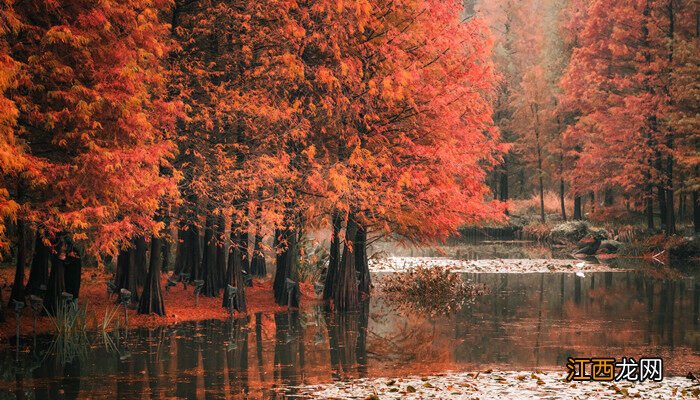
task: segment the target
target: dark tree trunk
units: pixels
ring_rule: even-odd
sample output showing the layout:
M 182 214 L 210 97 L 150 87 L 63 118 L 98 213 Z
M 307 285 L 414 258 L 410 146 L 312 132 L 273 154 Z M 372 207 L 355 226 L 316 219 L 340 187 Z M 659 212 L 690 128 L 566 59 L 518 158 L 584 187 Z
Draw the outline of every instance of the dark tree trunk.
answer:
M 667 230 L 667 217 L 668 213 L 666 199 L 666 190 L 660 184 L 657 188 L 657 200 L 659 205 L 660 221 L 660 227 L 665 233 Z
M 49 247 L 44 244 L 43 239 L 40 232 L 37 231 L 35 239 L 35 249 L 33 258 L 31 263 L 31 267 L 28 282 L 25 289 L 28 292 L 32 294 L 38 294 L 41 285 L 48 285 L 50 250 Z
M 51 267 L 46 295 L 44 299 L 44 306 L 49 314 L 54 315 L 61 297 L 61 295 L 65 290 L 64 262 L 61 258 L 65 257 L 64 251 L 60 246 L 57 250 L 57 254 L 52 254 L 51 259 Z
M 228 265 L 226 273 L 226 283 L 237 289 L 234 301 L 233 308 L 238 311 L 245 312 L 247 307 L 245 292 L 245 281 L 242 268 L 243 262 L 243 256 L 240 249 L 241 241 L 241 235 L 236 233 L 235 226 L 231 226 L 231 247 L 229 253 Z M 226 308 L 230 307 L 228 287 L 226 285 L 222 303 L 222 307 Z
M 2 292 L 3 291 L 1 287 L 0 289 L 0 322 L 4 322 L 5 320 L 5 307 Z
M 582 220 L 582 201 L 580 196 L 576 195 L 574 198 L 574 217 L 573 215 L 574 220 Z
M 172 236 L 170 212 L 166 212 L 164 220 L 165 224 L 165 233 L 163 237 L 160 241 L 161 245 L 158 251 L 162 252 L 161 272 L 166 273 L 170 269 L 171 248 Z
M 297 266 L 297 237 L 296 230 L 287 227 L 281 230 L 281 236 L 279 243 L 281 250 L 277 258 L 277 267 L 273 284 L 276 303 L 280 305 L 287 305 L 289 300 L 286 283 L 286 279 L 290 279 L 294 281 L 298 281 Z
M 368 265 L 367 250 L 367 234 L 365 229 L 358 224 L 356 239 L 353 245 L 353 249 L 355 252 L 355 260 L 356 268 L 359 273 L 359 291 L 369 296 L 371 287 L 371 279 Z
M 136 265 L 137 275 L 137 286 L 142 287 L 146 281 L 147 269 L 147 244 L 144 236 L 139 236 L 134 240 L 135 250 L 134 256 Z
M 78 299 L 79 295 L 81 283 L 82 261 L 80 256 L 75 250 L 68 254 L 64 263 L 65 292 L 72 294 L 74 299 Z
M 262 245 L 263 238 L 260 233 L 260 226 L 256 231 L 255 237 L 254 248 L 251 263 L 251 275 L 258 277 L 265 277 L 267 274 L 265 257 L 263 252 Z
M 185 253 L 187 233 L 184 229 L 180 228 L 177 233 L 177 239 L 175 253 L 175 257 L 173 269 L 173 274 L 178 277 L 180 273 L 185 273 L 186 256 Z
M 205 250 L 201 265 L 202 279 L 204 283 L 201 294 L 208 297 L 216 297 L 219 293 L 221 279 L 217 273 L 216 257 L 217 255 L 217 241 L 215 233 L 216 226 L 214 214 L 208 214 L 206 220 L 204 242 Z
M 673 157 L 668 157 L 666 170 L 667 174 L 667 182 L 668 186 L 666 189 L 666 201 L 667 209 L 666 218 L 667 228 L 666 232 L 669 236 L 676 233 L 674 196 L 673 183 Z
M 541 222 L 545 223 L 546 219 L 545 215 L 544 196 L 543 179 L 541 170 L 540 170 L 538 179 L 539 185 L 540 208 L 540 212 Z
M 501 165 L 501 170 L 499 173 L 499 200 L 503 201 L 507 201 L 509 198 L 508 174 L 508 166 L 507 157 L 508 156 L 504 157 L 504 161 Z
M 222 212 L 219 217 L 217 225 L 216 235 L 215 239 L 217 243 L 216 250 L 216 276 L 219 277 L 219 288 L 225 288 L 228 283 L 227 276 L 227 260 L 226 258 L 228 250 L 224 239 L 225 235 L 226 225 L 225 217 Z
M 337 273 L 340 260 L 340 249 L 339 236 L 342 225 L 342 216 L 340 212 L 337 211 L 332 214 L 332 232 L 329 257 L 329 263 L 324 284 L 323 295 L 323 300 L 330 300 L 333 296 L 333 290 L 335 281 L 335 277 Z
M 604 205 L 607 207 L 612 206 L 614 202 L 614 200 L 613 193 L 611 189 L 608 188 L 604 190 Z
M 565 185 L 564 180 L 560 178 L 559 186 L 560 204 L 562 216 L 562 218 L 565 222 L 567 219 L 567 217 L 565 205 Z
M 151 247 L 149 265 L 146 281 L 138 306 L 138 314 L 149 314 L 154 313 L 164 317 L 165 309 L 160 282 L 161 240 L 155 236 L 151 238 Z
M 356 270 L 355 243 L 352 243 L 352 238 L 356 238 L 357 232 L 357 224 L 352 213 L 348 217 L 346 229 L 346 242 L 336 276 L 334 281 L 333 294 L 333 301 L 335 309 L 339 311 L 351 311 L 359 309 L 358 284 Z
M 695 234 L 700 233 L 700 194 L 697 190 L 692 192 L 693 213 L 694 229 Z
M 653 194 L 651 189 L 649 189 L 645 201 L 645 211 L 647 223 L 647 228 L 650 232 L 655 230 L 654 218 L 653 209 Z
M 115 279 L 116 290 L 125 289 L 132 293 L 132 303 L 138 300 L 136 276 L 137 273 L 135 259 L 135 250 L 133 247 L 128 249 L 122 249 L 119 254 L 117 260 L 117 271 Z
M 264 277 L 267 275 L 265 259 L 262 246 L 263 238 L 261 222 L 262 218 L 262 207 L 260 203 L 258 203 L 255 216 L 255 227 L 254 244 L 250 267 L 250 273 L 256 277 Z
M 249 248 L 248 250 L 249 244 L 249 234 L 248 229 L 244 229 L 240 236 L 240 241 L 239 241 L 241 256 L 241 264 L 242 270 L 246 272 L 246 273 L 250 273 L 250 261 Z
M 178 241 L 175 265 L 175 273 L 178 277 L 181 273 L 189 274 L 192 280 L 200 278 L 200 270 L 199 265 L 201 261 L 200 257 L 199 230 L 195 223 L 190 223 L 184 228 L 179 230 L 178 235 Z
M 9 301 L 10 307 L 12 307 L 12 301 L 25 302 L 24 283 L 24 277 L 27 255 L 27 251 L 25 242 L 26 228 L 24 221 L 18 218 L 17 225 L 17 237 L 18 241 L 17 246 L 17 254 L 16 267 L 13 285 Z

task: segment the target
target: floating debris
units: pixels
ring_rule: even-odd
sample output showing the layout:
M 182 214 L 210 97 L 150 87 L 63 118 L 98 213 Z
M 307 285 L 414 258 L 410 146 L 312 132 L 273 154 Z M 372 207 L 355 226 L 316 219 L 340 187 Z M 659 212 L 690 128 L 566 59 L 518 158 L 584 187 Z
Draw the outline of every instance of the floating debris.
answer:
M 625 271 L 620 268 L 614 268 L 605 264 L 595 264 L 577 260 L 555 259 L 497 259 L 475 260 L 463 260 L 439 257 L 389 257 L 380 259 L 373 259 L 368 262 L 371 272 L 402 272 L 419 267 L 436 268 L 445 268 L 453 272 L 476 273 L 524 273 L 547 272 L 563 272 L 572 273 L 595 272 Z
M 697 383 L 684 377 L 667 377 L 661 382 L 647 382 L 641 383 L 624 381 L 618 382 L 567 382 L 565 378 L 566 374 L 561 372 L 491 371 L 487 373 L 459 373 L 451 372 L 437 376 L 417 376 L 389 379 L 385 378 L 359 379 L 322 384 L 297 387 L 298 391 L 295 395 L 301 398 L 328 399 L 380 399 L 384 400 L 399 399 L 441 399 L 448 400 L 481 398 L 532 399 L 557 399 L 561 398 L 578 399 L 618 399 L 622 397 L 633 397 L 649 399 L 675 399 L 698 398 L 700 387 Z

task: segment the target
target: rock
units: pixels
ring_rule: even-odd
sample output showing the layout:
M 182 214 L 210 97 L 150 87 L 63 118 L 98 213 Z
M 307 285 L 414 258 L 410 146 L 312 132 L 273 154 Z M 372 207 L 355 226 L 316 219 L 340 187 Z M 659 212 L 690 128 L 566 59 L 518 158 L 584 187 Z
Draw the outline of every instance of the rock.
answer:
M 566 243 L 577 242 L 584 238 L 589 232 L 589 226 L 587 222 L 583 221 L 569 221 L 557 225 L 550 230 L 549 239 L 554 243 L 564 244 Z
M 588 235 L 576 244 L 578 249 L 574 254 L 581 254 L 589 256 L 595 254 L 598 250 L 601 244 L 601 239 L 594 235 Z
M 598 250 L 599 253 L 608 254 L 613 253 L 617 253 L 619 250 L 623 245 L 624 244 L 618 241 L 614 240 L 607 239 L 609 240 L 603 240 Z
M 667 249 L 670 258 L 675 259 L 681 259 L 700 258 L 700 236 L 695 236 L 693 237 L 687 237 L 680 241 L 671 245 Z

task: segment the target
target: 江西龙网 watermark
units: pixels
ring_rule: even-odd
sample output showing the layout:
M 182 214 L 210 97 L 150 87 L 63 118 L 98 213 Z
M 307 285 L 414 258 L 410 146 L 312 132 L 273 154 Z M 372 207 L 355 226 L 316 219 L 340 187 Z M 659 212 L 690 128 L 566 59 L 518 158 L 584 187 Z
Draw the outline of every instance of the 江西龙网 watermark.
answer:
M 602 357 L 596 358 L 575 358 L 569 357 L 566 365 L 568 372 L 566 379 L 568 381 L 620 381 L 624 380 L 634 382 L 640 382 L 649 381 L 660 382 L 663 378 L 663 360 L 660 358 L 640 358 L 638 362 L 632 357 L 624 357 L 617 363 L 615 358 Z

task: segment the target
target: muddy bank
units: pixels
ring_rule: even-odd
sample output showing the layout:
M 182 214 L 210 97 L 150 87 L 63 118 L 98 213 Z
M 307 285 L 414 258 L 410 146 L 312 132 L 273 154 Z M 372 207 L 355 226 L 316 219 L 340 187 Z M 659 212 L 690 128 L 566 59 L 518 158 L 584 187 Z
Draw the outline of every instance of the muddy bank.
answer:
M 151 327 L 175 324 L 180 322 L 213 319 L 226 319 L 230 317 L 228 310 L 222 307 L 222 296 L 212 297 L 200 296 L 197 306 L 193 286 L 189 285 L 185 288 L 182 284 L 178 285 L 168 290 L 163 289 L 166 316 L 136 314 L 135 306 L 128 308 L 129 327 Z M 92 329 L 98 329 L 104 319 L 107 312 L 117 307 L 115 294 L 108 298 L 107 291 L 107 282 L 112 276 L 96 269 L 84 269 L 82 276 L 79 304 L 82 306 L 87 304 L 88 326 Z M 286 308 L 275 304 L 271 278 L 261 279 L 254 279 L 252 287 L 246 288 L 248 315 L 259 312 L 272 313 L 286 310 Z M 5 322 L 0 322 L 0 344 L 7 344 L 7 340 L 15 335 L 16 323 L 15 313 L 7 309 Z M 32 334 L 33 327 L 33 316 L 31 308 L 25 307 L 22 311 L 20 322 L 20 332 L 24 335 Z M 302 307 L 316 304 L 316 297 L 310 284 L 302 283 L 300 287 L 302 296 Z M 1 282 L 12 282 L 14 269 L 0 269 L 0 290 L 4 290 L 3 299 L 9 298 L 10 285 L 2 285 Z M 52 332 L 55 328 L 51 319 L 42 315 L 37 321 L 37 333 Z M 166 288 L 167 274 L 161 274 L 161 287 Z M 120 308 L 119 317 L 123 328 L 123 308 Z

